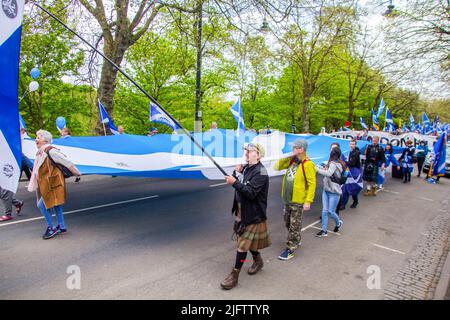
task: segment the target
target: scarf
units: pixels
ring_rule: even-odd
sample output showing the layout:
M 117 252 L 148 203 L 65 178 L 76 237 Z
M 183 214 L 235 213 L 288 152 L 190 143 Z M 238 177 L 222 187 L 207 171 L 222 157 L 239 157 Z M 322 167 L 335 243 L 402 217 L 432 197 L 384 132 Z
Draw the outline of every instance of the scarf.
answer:
M 39 148 L 37 154 L 36 152 L 36 157 L 33 168 L 28 187 L 28 191 L 31 192 L 35 191 L 38 187 L 38 175 L 39 169 L 46 157 L 45 149 L 51 145 L 49 144 L 45 144 Z

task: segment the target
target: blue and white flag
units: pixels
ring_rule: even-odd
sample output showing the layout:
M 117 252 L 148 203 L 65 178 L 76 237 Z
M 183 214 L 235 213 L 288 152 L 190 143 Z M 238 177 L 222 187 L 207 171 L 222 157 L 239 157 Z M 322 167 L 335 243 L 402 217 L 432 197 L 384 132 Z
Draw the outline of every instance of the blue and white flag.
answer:
M 378 118 L 373 109 L 372 110 L 372 116 L 373 130 L 379 131 L 380 130 Z
M 393 121 L 392 116 L 388 108 L 386 108 L 386 118 L 385 116 L 386 123 L 386 127 L 387 131 L 392 132 L 396 129 Z
M 446 149 L 447 133 L 445 133 L 441 135 L 439 139 L 434 146 L 434 158 L 432 164 L 432 174 L 435 175 L 445 175 L 446 155 Z
M 424 134 L 428 134 L 432 132 L 431 125 L 431 124 L 428 117 L 424 111 L 422 117 L 423 128 L 422 133 Z
M 412 114 L 410 116 L 410 130 L 413 131 L 416 129 L 414 118 Z
M 20 129 L 24 129 L 27 130 L 26 125 L 21 115 L 19 113 L 19 119 Z
M 179 129 L 179 127 L 162 109 L 154 103 L 150 101 L 150 121 L 167 125 L 168 126 L 175 130 Z
M 108 115 L 105 109 L 99 100 L 98 103 L 99 111 L 100 115 L 100 119 L 101 123 L 106 124 L 108 125 L 112 134 L 117 135 L 119 134 L 118 130 L 115 126 L 113 122 Z
M 243 115 L 243 113 L 241 105 L 240 99 L 239 97 L 235 104 L 234 103 L 230 110 L 233 115 L 235 119 L 238 124 L 238 132 L 241 130 L 245 130 L 244 120 Z
M 22 156 L 19 118 L 18 105 L 18 86 L 19 60 L 24 0 L 1 1 L 0 12 L 0 155 L 0 188 L 16 192 L 20 176 L 21 154 Z
M 360 118 L 360 123 L 363 129 L 368 129 L 368 127 L 365 123 L 363 118 L 361 116 Z
M 377 117 L 380 117 L 382 114 L 385 108 L 385 105 L 383 97 L 380 102 L 377 114 Z

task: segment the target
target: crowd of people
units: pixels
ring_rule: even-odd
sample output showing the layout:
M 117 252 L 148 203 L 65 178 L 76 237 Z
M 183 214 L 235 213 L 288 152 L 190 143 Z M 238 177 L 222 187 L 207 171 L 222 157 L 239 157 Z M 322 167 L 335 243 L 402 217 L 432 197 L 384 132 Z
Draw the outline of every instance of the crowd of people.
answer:
M 323 177 L 322 206 L 321 218 L 322 228 L 315 236 L 320 238 L 328 236 L 328 222 L 329 216 L 334 223 L 333 233 L 342 231 L 343 221 L 338 211 L 344 210 L 351 196 L 353 202 L 349 208 L 357 208 L 359 201 L 358 197 L 363 188 L 364 181 L 366 186 L 365 196 L 375 196 L 383 187 L 386 169 L 392 165 L 394 172 L 400 172 L 404 183 L 410 183 L 413 169 L 413 157 L 424 158 L 428 152 L 425 142 L 421 141 L 417 153 L 410 140 L 398 160 L 394 155 L 392 145 L 387 144 L 385 148 L 379 144 L 379 137 L 373 137 L 362 154 L 355 139 L 349 140 L 350 152 L 344 157 L 339 143 L 332 143 L 328 161 L 317 166 L 307 156 L 308 142 L 303 139 L 296 140 L 292 145 L 292 154 L 287 158 L 278 160 L 273 167 L 274 170 L 286 170 L 282 181 L 281 196 L 284 207 L 284 220 L 287 231 L 287 239 L 284 247 L 278 258 L 285 261 L 293 258 L 297 249 L 301 246 L 301 236 L 303 213 L 311 209 L 315 196 L 317 174 Z M 226 182 L 235 189 L 232 213 L 235 217 L 234 230 L 237 245 L 236 260 L 231 272 L 221 283 L 221 287 L 228 290 L 234 288 L 238 283 L 240 272 L 249 250 L 253 258 L 253 263 L 246 272 L 252 276 L 262 269 L 264 265 L 260 250 L 272 245 L 267 223 L 267 206 L 269 181 L 266 168 L 262 165 L 261 160 L 264 156 L 264 148 L 259 144 L 250 144 L 245 146 L 246 165 L 237 165 L 232 175 L 225 177 Z M 419 175 L 424 163 L 421 159 L 418 163 Z

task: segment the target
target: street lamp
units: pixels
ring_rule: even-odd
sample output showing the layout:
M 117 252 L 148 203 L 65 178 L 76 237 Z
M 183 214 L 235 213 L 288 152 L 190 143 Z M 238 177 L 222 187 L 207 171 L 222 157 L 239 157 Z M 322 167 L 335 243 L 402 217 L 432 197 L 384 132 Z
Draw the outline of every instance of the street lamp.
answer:
M 266 18 L 265 16 L 262 24 L 262 25 L 259 30 L 260 32 L 267 33 L 270 31 L 270 28 Z
M 396 14 L 395 9 L 394 11 L 395 6 L 393 5 L 393 1 L 391 0 L 389 2 L 389 6 L 388 4 L 387 9 L 383 14 L 383 16 L 388 17 L 394 17 Z

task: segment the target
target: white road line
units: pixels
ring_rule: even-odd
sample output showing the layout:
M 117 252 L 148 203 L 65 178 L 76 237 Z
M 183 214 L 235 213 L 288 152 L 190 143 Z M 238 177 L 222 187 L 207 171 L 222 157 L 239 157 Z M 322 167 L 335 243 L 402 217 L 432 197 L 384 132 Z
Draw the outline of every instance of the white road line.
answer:
M 318 220 L 313 223 L 309 225 L 304 228 L 301 229 L 302 232 L 308 229 L 309 228 L 313 227 L 314 225 L 320 222 L 320 220 Z
M 128 203 L 145 200 L 159 197 L 159 195 L 153 195 L 151 196 L 139 198 L 123 201 L 116 202 L 102 205 L 79 209 L 65 212 L 63 215 L 66 215 L 95 209 L 107 207 L 121 204 Z M 0 227 L 27 222 L 44 219 L 43 215 L 40 217 L 32 218 L 23 220 L 6 223 L 0 224 Z
M 418 199 L 426 200 L 427 201 L 434 202 L 434 200 L 429 198 L 422 197 L 418 197 Z
M 328 233 L 336 234 L 337 235 L 342 235 L 340 233 L 331 231 L 332 230 L 327 230 Z M 322 230 L 322 228 L 320 228 L 313 226 L 315 227 L 311 227 L 318 230 Z
M 401 254 L 405 255 L 407 253 L 393 249 L 383 246 L 373 243 L 374 246 L 387 250 Z
M 385 192 L 396 194 L 399 194 L 399 192 L 391 191 L 384 189 L 382 190 Z
M 226 182 L 222 183 L 221 183 L 208 186 L 211 188 L 211 187 L 215 187 L 224 185 L 228 184 Z

